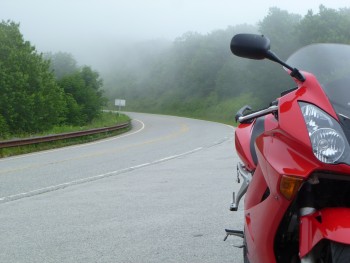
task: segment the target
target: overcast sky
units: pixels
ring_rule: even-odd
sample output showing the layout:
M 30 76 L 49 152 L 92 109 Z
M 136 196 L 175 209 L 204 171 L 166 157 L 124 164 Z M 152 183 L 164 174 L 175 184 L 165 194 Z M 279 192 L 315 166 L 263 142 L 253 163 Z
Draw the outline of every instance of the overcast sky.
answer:
M 0 20 L 12 20 L 21 24 L 21 30 L 26 40 L 30 41 L 41 52 L 50 51 L 54 52 L 61 51 L 68 52 L 79 57 L 81 52 L 88 52 L 89 48 L 96 47 L 103 49 L 105 45 L 115 45 L 122 40 L 142 40 L 164 38 L 171 40 L 188 31 L 195 31 L 204 34 L 216 29 L 224 29 L 231 25 L 235 25 L 244 23 L 255 24 L 267 15 L 269 7 L 275 6 L 304 16 L 310 8 L 317 11 L 320 4 L 333 8 L 350 7 L 350 0 L 242 0 L 99 0 L 0 0 Z

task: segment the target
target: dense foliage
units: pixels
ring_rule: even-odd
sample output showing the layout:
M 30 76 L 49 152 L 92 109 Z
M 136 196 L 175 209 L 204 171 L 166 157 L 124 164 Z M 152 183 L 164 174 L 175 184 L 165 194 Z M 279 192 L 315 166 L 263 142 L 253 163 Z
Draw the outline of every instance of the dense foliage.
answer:
M 78 68 L 71 57 L 59 55 L 52 56 L 52 64 L 34 49 L 30 42 L 24 40 L 19 28 L 19 24 L 9 21 L 1 21 L 0 27 L 0 137 L 5 137 L 9 134 L 32 133 L 51 129 L 54 125 L 69 124 L 84 124 L 99 114 L 101 106 L 104 102 L 101 91 L 102 82 L 98 74 L 88 67 Z
M 50 61 L 50 69 L 54 74 L 56 78 L 56 79 L 60 79 L 65 76 L 69 75 L 73 72 L 77 71 L 78 69 L 77 63 L 75 59 L 73 58 L 72 54 L 63 52 L 59 52 L 55 53 L 47 53 L 43 55 L 45 59 Z
M 144 50 L 137 67 L 126 65 L 127 57 L 111 74 L 106 76 L 107 93 L 112 102 L 115 98 L 126 99 L 129 110 L 168 113 L 220 120 L 230 120 L 237 109 L 246 104 L 258 107 L 266 106 L 270 101 L 279 96 L 280 92 L 294 86 L 293 82 L 280 66 L 269 61 L 250 61 L 235 57 L 230 53 L 229 44 L 232 37 L 235 33 L 250 32 L 264 34 L 270 38 L 273 51 L 284 60 L 292 53 L 304 45 L 317 42 L 323 42 L 350 43 L 350 9 L 333 10 L 320 5 L 319 12 L 315 14 L 310 11 L 304 17 L 276 8 L 271 8 L 265 18 L 256 26 L 243 25 L 230 27 L 225 30 L 218 30 L 206 35 L 188 32 L 173 42 L 168 48 L 164 48 L 161 53 L 156 56 L 153 54 L 146 58 Z M 137 51 L 132 50 L 134 56 Z
M 41 55 L 36 53 L 35 49 L 29 42 L 24 40 L 19 30 L 19 25 L 12 22 L 2 22 L 0 26 L 0 113 L 1 125 L 0 132 L 3 134 L 7 132 L 31 132 L 46 129 L 57 123 L 64 121 L 65 115 L 65 96 L 63 91 L 57 84 L 54 77 L 49 70 L 49 62 L 44 60 Z
M 68 75 L 66 75 L 60 79 L 58 81 L 59 86 L 63 88 L 66 94 L 67 102 L 67 119 L 71 124 L 76 125 L 82 125 L 86 123 L 90 122 L 100 114 L 101 106 L 105 104 L 105 99 L 103 98 L 101 89 L 102 87 L 102 79 L 99 78 L 99 74 L 87 66 L 75 71 Z

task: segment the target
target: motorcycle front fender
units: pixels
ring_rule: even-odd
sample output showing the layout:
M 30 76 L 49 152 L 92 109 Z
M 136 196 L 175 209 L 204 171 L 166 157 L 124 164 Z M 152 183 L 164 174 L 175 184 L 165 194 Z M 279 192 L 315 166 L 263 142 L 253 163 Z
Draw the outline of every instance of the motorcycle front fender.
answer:
M 299 246 L 300 258 L 302 258 L 309 253 L 316 244 L 323 239 L 327 239 L 333 241 L 350 245 L 350 208 L 325 208 L 314 213 L 307 215 L 301 217 L 300 224 L 300 239 Z

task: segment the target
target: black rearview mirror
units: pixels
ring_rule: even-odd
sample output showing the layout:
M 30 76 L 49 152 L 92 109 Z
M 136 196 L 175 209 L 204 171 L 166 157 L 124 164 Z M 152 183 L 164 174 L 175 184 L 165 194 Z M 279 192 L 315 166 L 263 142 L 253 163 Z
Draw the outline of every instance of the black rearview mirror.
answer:
M 236 34 L 232 39 L 230 47 L 233 54 L 237 55 L 238 56 L 246 58 L 259 60 L 267 58 L 269 49 L 270 49 L 270 40 L 267 38 L 261 35 L 251 34 Z
M 288 65 L 276 56 L 270 49 L 270 40 L 266 37 L 262 35 L 252 34 L 237 34 L 232 38 L 230 46 L 231 50 L 233 54 L 240 57 L 258 60 L 267 59 L 278 63 L 290 70 L 290 75 L 303 83 L 305 81 L 305 77 L 299 71 L 299 70 Z

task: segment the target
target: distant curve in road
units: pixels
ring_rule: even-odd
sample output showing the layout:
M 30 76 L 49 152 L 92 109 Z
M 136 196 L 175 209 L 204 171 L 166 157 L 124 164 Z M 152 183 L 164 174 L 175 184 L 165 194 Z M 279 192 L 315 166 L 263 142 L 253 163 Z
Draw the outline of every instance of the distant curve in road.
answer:
M 0 254 L 0 262 L 242 262 L 240 258 L 232 254 L 242 252 L 230 246 L 234 241 L 222 242 L 225 227 L 232 228 L 241 227 L 242 211 L 238 211 L 234 217 L 228 210 L 232 189 L 239 187 L 232 183 L 236 158 L 233 149 L 233 128 L 223 124 L 177 117 L 136 113 L 129 113 L 133 120 L 133 130 L 123 135 L 92 143 L 2 159 L 0 162 L 0 231 L 4 237 Z
M 196 151 L 228 139 L 228 135 L 216 139 L 215 130 L 219 124 L 169 116 L 138 114 L 130 114 L 133 118 L 133 130 L 125 134 L 104 140 L 81 145 L 57 149 L 10 158 L 1 159 L 0 178 L 0 202 L 13 200 L 63 188 L 68 186 L 122 173 L 137 168 L 173 158 Z M 232 132 L 231 128 L 227 127 L 228 133 Z

